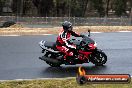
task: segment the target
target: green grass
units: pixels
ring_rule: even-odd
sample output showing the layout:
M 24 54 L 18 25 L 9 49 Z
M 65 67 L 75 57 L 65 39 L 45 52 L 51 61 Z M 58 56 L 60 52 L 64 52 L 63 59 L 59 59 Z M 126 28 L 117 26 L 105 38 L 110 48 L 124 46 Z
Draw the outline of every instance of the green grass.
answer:
M 6 81 L 0 82 L 0 88 L 132 88 L 132 82 L 129 84 L 87 84 L 81 85 L 77 84 L 76 79 L 74 78 L 70 79 L 62 79 L 64 80 L 60 79 L 62 80 L 58 79 L 55 79 L 51 80 L 53 79 L 45 80 L 36 80 L 20 81 Z

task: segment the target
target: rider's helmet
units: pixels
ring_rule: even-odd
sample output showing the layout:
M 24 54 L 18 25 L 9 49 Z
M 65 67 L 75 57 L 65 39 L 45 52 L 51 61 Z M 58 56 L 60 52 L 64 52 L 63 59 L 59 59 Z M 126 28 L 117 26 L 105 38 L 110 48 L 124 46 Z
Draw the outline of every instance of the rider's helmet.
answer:
M 64 21 L 62 24 L 64 31 L 72 31 L 73 27 L 72 29 L 72 23 L 67 21 Z

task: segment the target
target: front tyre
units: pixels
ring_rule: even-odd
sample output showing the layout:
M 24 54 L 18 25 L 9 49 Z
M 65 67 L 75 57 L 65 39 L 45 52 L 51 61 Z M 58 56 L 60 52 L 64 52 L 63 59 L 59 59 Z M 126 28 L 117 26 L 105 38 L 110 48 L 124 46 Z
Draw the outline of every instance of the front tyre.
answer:
M 105 64 L 107 61 L 107 57 L 105 53 L 101 51 L 97 51 L 93 53 L 90 58 L 90 61 L 97 66 L 101 66 Z

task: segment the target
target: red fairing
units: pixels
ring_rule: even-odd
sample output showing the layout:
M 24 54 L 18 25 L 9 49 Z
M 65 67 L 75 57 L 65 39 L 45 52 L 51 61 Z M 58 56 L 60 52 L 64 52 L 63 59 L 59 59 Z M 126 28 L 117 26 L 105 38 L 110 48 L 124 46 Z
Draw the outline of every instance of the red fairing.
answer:
M 86 56 L 87 57 L 93 52 L 87 52 L 80 50 L 79 49 L 79 53 L 80 53 Z
M 62 52 L 65 53 L 64 59 L 66 59 L 67 56 L 73 56 L 73 52 L 72 51 L 68 51 L 70 50 L 66 47 L 64 46 L 56 46 L 57 49 Z
M 67 53 L 69 49 L 67 47 L 63 46 L 56 46 L 57 49 L 62 52 L 67 54 Z
M 97 47 L 93 45 L 95 44 L 90 44 L 88 45 L 91 50 L 95 49 Z

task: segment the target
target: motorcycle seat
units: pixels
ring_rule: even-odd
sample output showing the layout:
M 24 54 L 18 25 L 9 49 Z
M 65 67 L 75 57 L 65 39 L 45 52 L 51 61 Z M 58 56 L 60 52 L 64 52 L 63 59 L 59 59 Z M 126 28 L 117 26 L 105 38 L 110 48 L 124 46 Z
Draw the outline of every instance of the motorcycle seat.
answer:
M 44 44 L 45 47 L 54 49 L 55 47 L 56 49 L 56 42 L 47 42 L 47 40 Z

